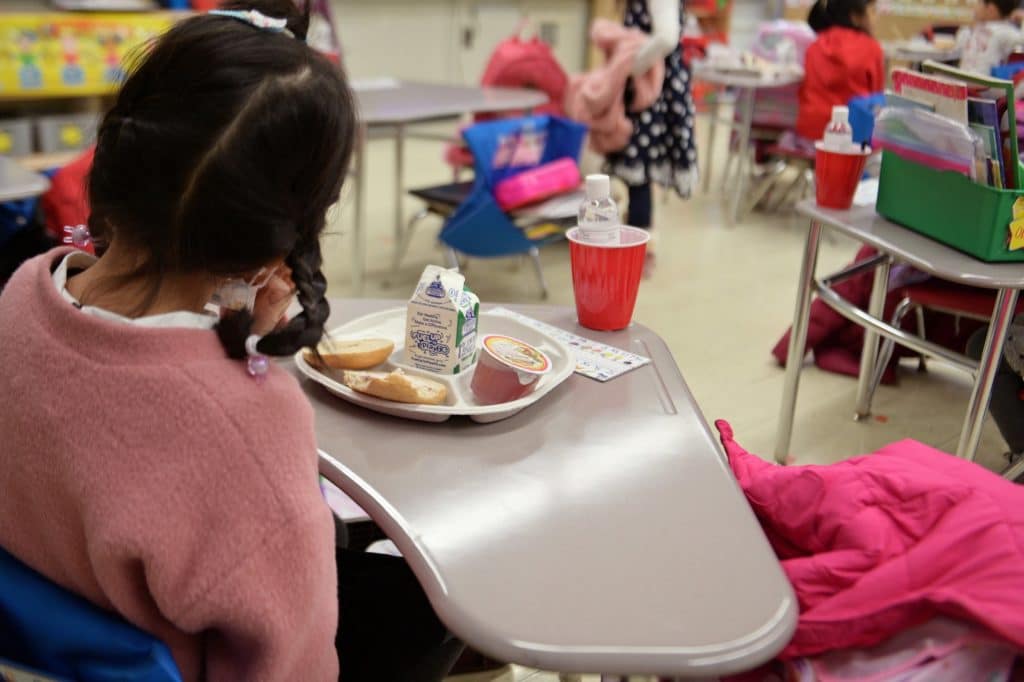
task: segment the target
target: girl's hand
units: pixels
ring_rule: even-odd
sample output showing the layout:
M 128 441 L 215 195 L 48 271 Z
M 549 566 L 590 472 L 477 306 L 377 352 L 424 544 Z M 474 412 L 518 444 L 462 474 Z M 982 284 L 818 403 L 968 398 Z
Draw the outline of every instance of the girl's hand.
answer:
M 266 285 L 258 291 L 253 308 L 253 326 L 252 333 L 262 336 L 273 331 L 287 322 L 285 314 L 294 297 L 296 289 L 291 276 L 291 269 L 282 264 L 271 276 Z

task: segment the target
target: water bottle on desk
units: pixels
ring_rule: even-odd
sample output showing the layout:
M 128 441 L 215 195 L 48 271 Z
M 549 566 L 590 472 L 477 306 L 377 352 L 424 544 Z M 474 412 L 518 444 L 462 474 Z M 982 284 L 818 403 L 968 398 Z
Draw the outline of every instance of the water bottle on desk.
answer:
M 581 240 L 596 245 L 616 245 L 620 243 L 620 217 L 618 207 L 610 195 L 610 176 L 600 174 L 586 176 L 586 200 L 580 205 L 578 225 Z
M 849 122 L 849 108 L 844 106 L 833 106 L 832 117 L 826 128 L 823 141 L 823 146 L 827 151 L 839 153 L 850 153 L 854 146 L 853 137 L 853 129 Z

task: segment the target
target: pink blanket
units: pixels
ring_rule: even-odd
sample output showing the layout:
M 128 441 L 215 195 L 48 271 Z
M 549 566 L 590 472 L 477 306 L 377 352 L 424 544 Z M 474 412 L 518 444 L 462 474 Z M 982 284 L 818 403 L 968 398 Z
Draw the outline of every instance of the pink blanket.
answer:
M 869 455 L 826 466 L 776 466 L 746 452 L 734 439 L 730 424 L 721 420 L 716 423 L 734 473 L 780 559 L 801 604 L 797 632 L 780 657 L 812 656 L 827 651 L 871 646 L 940 614 L 976 623 L 1014 645 L 1024 648 L 1024 487 L 1009 482 L 979 466 L 911 440 L 899 441 Z
M 605 63 L 589 72 L 571 76 L 564 100 L 564 108 L 567 116 L 590 127 L 590 146 L 596 152 L 603 154 L 626 148 L 633 130 L 632 124 L 626 114 L 624 95 L 636 55 L 649 37 L 645 32 L 605 19 L 596 19 L 592 25 L 591 40 L 605 55 Z M 634 95 L 630 111 L 638 112 L 647 109 L 656 101 L 662 90 L 665 72 L 664 61 L 658 60 L 645 74 L 633 78 Z

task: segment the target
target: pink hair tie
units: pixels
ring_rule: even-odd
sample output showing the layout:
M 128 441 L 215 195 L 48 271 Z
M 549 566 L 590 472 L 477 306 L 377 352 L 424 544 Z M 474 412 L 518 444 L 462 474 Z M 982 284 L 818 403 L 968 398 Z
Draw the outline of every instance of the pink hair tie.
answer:
M 248 357 L 246 367 L 247 373 L 259 383 L 263 382 L 268 374 L 270 365 L 268 357 L 258 351 L 257 346 L 262 337 L 254 334 L 249 336 L 245 342 L 245 347 Z
M 95 250 L 91 235 L 88 229 L 85 225 L 78 225 L 76 226 L 66 226 L 63 228 L 64 236 L 62 240 L 64 244 L 71 245 L 79 249 L 95 255 Z

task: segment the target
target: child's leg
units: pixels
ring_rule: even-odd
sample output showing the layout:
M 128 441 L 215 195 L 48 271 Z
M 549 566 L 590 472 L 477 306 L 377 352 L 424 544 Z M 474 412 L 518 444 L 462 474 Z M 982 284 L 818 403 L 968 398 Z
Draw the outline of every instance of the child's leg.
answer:
M 627 224 L 634 227 L 650 229 L 652 221 L 652 191 L 650 183 L 628 187 L 628 203 Z
M 1024 380 L 1001 358 L 999 368 L 993 382 L 989 411 L 1007 445 L 1012 453 L 1024 453 L 1024 400 L 1021 400 L 1021 391 L 1024 387 Z M 980 359 L 988 331 L 987 327 L 976 331 L 967 342 L 967 355 L 975 359 Z
M 339 628 L 336 638 L 342 680 L 347 682 L 376 681 L 418 681 L 429 682 L 442 680 L 461 654 L 464 645 L 450 634 L 437 617 L 413 573 L 404 560 L 397 557 L 340 549 L 336 553 L 338 572 L 339 602 Z

